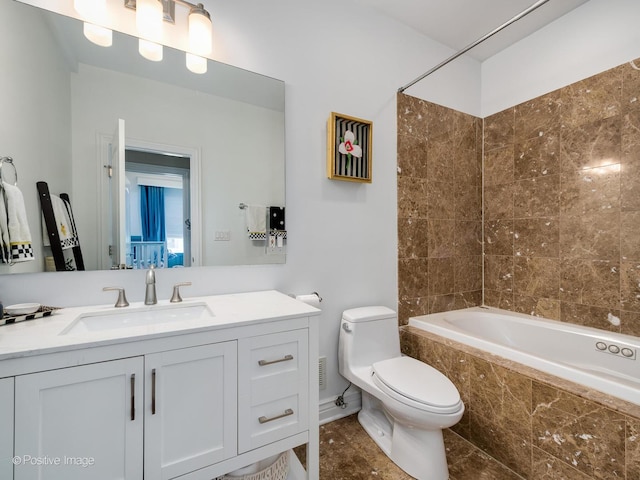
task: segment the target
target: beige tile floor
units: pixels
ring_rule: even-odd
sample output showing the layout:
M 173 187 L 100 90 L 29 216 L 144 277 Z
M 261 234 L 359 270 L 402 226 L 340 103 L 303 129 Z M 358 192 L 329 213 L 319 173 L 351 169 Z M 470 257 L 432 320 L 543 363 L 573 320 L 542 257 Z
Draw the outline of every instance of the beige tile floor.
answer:
M 377 446 L 358 423 L 356 414 L 324 425 L 320 429 L 320 480 L 362 480 L 366 479 L 389 480 L 411 480 L 412 478 L 395 465 Z M 519 476 L 510 471 L 457 435 L 449 431 L 445 431 L 445 443 L 450 472 L 450 480 L 522 480 Z

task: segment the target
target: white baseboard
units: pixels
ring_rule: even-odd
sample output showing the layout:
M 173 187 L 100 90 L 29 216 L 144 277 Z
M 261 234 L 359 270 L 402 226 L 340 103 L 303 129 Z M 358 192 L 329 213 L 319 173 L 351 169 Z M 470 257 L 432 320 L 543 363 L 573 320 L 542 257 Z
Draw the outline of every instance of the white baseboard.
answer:
M 344 399 L 346 406 L 345 408 L 340 407 L 335 405 L 335 398 L 324 400 L 321 401 L 319 405 L 319 423 L 322 425 L 341 418 L 357 413 L 361 407 L 361 396 L 359 391 L 355 391 L 345 394 Z

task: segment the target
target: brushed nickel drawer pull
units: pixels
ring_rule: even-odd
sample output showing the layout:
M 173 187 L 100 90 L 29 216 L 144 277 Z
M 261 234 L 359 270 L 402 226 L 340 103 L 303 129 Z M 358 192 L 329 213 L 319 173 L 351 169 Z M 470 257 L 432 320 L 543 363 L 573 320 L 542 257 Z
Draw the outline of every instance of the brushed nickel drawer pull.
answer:
M 259 423 L 262 424 L 270 422 L 284 417 L 289 416 L 294 414 L 294 411 L 291 409 L 286 409 L 283 413 L 279 415 L 274 417 L 268 418 L 264 416 L 259 417 Z
M 131 391 L 130 396 L 130 415 L 131 421 L 135 421 L 135 374 L 132 374 L 130 378 L 130 387 Z
M 275 360 L 267 361 L 269 360 L 262 360 L 258 361 L 259 366 L 264 366 L 282 362 L 287 361 L 293 360 L 293 355 L 288 354 L 283 357 L 283 358 Z
M 151 411 L 152 415 L 156 415 L 156 369 L 152 369 L 152 392 Z

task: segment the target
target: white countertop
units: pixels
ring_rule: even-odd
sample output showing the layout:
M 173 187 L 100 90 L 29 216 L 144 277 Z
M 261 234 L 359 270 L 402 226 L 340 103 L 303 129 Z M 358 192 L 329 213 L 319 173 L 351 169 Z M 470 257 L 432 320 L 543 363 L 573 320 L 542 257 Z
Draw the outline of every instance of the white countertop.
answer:
M 48 317 L 0 326 L 0 361 L 15 358 L 128 342 L 181 334 L 277 320 L 318 315 L 320 310 L 277 291 L 254 292 L 185 298 L 182 304 L 170 304 L 168 300 L 159 301 L 157 305 L 147 307 L 141 302 L 133 302 L 129 307 L 115 308 L 112 304 L 108 305 L 75 307 L 58 310 Z M 73 332 L 63 333 L 68 327 L 80 317 L 93 314 L 124 313 L 140 309 L 205 303 L 214 316 L 207 315 L 183 321 L 78 333 Z

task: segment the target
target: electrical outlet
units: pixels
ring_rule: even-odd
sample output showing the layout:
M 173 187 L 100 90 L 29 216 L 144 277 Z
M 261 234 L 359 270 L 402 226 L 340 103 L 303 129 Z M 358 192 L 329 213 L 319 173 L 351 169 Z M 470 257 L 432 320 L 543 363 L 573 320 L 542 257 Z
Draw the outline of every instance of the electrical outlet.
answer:
M 230 236 L 231 232 L 229 231 L 215 231 L 214 240 L 217 241 L 230 241 Z
M 324 356 L 319 358 L 319 390 L 323 390 L 326 389 L 327 376 L 326 373 L 326 356 L 325 358 Z

